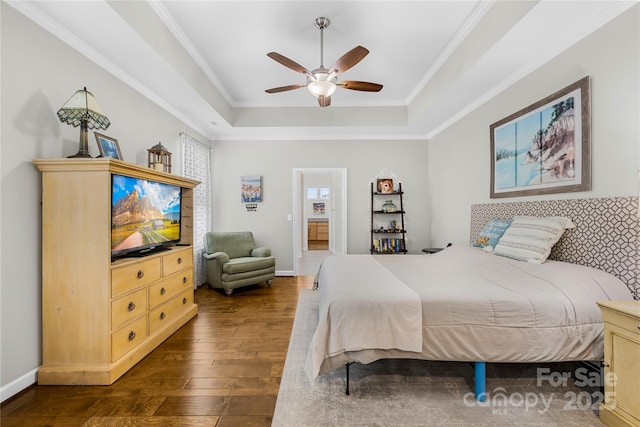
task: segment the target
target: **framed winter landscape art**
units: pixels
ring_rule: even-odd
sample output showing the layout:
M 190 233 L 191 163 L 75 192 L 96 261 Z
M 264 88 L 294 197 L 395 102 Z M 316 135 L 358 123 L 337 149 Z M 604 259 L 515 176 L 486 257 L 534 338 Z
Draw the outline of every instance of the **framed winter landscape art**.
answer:
M 497 198 L 556 193 L 587 191 L 591 189 L 590 81 L 588 76 L 521 110 L 495 123 L 490 126 L 491 158 L 491 179 L 490 198 Z

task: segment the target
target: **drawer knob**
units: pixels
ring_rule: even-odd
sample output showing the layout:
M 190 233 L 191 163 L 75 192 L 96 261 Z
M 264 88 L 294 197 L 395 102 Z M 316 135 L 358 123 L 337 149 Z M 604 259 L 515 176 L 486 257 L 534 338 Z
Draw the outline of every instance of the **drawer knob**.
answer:
M 186 304 L 188 301 L 186 297 L 184 297 L 182 302 L 184 303 L 182 304 Z
M 640 331 L 640 323 L 637 327 Z
M 128 311 L 132 311 L 134 310 L 136 306 L 134 302 L 132 301 L 128 303 Z
M 182 263 L 182 259 L 180 256 L 177 260 L 178 264 L 181 264 Z
M 188 281 L 187 277 L 183 277 L 183 282 L 185 285 Z M 640 324 L 639 327 L 640 329 Z
M 136 333 L 134 331 L 130 331 L 128 338 L 130 342 L 131 341 L 136 338 Z
M 166 293 L 166 289 L 163 287 L 162 286 L 160 293 L 161 295 L 165 295 Z
M 140 279 L 144 277 L 144 272 L 141 270 L 139 270 L 137 274 L 137 278 Z
M 164 320 L 166 316 L 167 315 L 163 312 L 161 312 L 160 317 L 161 320 Z

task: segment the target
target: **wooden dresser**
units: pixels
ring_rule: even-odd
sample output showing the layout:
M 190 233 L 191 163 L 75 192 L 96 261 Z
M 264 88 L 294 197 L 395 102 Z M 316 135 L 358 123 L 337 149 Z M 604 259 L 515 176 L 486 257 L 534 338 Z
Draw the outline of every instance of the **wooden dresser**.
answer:
M 194 303 L 192 234 L 193 189 L 199 182 L 113 159 L 34 159 L 42 174 L 42 362 L 38 374 L 38 384 L 110 385 L 189 320 L 197 314 L 197 307 Z M 111 177 L 115 173 L 182 186 L 181 246 L 139 258 L 125 258 L 111 262 Z
M 604 375 L 604 382 L 605 400 L 600 406 L 599 412 L 601 421 L 610 427 L 617 426 L 640 426 L 640 301 L 605 301 L 598 303 L 602 311 L 604 323 Z

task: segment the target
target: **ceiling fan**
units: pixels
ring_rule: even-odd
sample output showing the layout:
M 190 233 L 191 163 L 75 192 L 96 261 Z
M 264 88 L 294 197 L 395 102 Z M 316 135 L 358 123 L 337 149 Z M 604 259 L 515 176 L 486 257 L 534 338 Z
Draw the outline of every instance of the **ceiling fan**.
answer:
M 307 70 L 306 68 L 292 60 L 276 52 L 271 52 L 266 55 L 279 63 L 297 72 L 299 72 L 307 76 L 307 82 L 303 84 L 296 84 L 268 89 L 265 91 L 268 93 L 275 93 L 292 90 L 304 87 L 314 96 L 317 97 L 320 107 L 328 107 L 331 103 L 331 95 L 336 91 L 337 87 L 354 90 L 372 92 L 379 92 L 383 86 L 379 84 L 367 82 L 346 80 L 347 81 L 338 81 L 337 75 L 351 68 L 363 59 L 370 52 L 365 48 L 359 45 L 346 53 L 336 61 L 334 65 L 329 68 L 325 68 L 323 64 L 323 31 L 330 25 L 330 20 L 325 17 L 319 17 L 314 20 L 315 25 L 320 31 L 320 66 L 312 71 Z

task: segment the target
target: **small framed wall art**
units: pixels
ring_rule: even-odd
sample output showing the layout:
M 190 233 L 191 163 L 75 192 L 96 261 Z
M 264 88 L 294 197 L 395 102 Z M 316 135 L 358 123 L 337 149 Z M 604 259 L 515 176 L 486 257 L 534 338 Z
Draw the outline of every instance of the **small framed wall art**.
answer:
M 255 203 L 262 202 L 262 176 L 241 176 L 241 203 Z
M 108 157 L 116 159 L 123 160 L 118 141 L 111 137 L 95 132 L 94 133 L 101 157 Z

